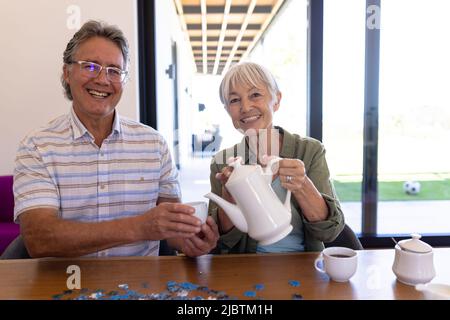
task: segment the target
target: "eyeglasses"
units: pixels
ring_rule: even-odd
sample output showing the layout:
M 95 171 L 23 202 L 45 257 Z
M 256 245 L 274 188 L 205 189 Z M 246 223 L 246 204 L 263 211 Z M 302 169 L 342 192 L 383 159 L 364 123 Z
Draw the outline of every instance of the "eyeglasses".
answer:
M 105 69 L 107 78 L 109 81 L 117 83 L 123 83 L 127 79 L 128 71 L 119 68 L 113 67 L 105 67 L 99 64 L 93 62 L 85 61 L 72 61 L 69 63 L 76 63 L 80 65 L 80 70 L 83 75 L 89 78 L 94 78 L 98 77 L 103 68 Z

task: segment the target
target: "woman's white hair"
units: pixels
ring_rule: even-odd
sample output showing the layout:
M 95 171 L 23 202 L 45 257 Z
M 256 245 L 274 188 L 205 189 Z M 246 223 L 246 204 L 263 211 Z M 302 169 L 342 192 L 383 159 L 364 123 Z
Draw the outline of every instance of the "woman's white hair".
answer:
M 251 62 L 242 62 L 231 67 L 224 76 L 221 82 L 219 92 L 221 101 L 226 107 L 228 104 L 228 97 L 232 89 L 238 86 L 255 87 L 257 88 L 263 85 L 267 88 L 271 95 L 273 103 L 277 100 L 277 95 L 280 91 L 273 75 L 264 67 L 258 64 Z

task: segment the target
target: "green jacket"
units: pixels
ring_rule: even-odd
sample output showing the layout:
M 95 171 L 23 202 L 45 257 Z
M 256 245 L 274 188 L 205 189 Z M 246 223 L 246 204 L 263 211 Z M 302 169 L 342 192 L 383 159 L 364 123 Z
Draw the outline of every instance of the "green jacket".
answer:
M 293 196 L 291 202 L 301 215 L 303 223 L 305 240 L 305 251 L 321 251 L 324 247 L 323 242 L 331 242 L 337 237 L 344 227 L 344 217 L 332 183 L 330 179 L 330 175 L 325 156 L 325 150 L 320 141 L 307 137 L 301 137 L 295 134 L 291 134 L 284 129 L 277 127 L 283 135 L 283 145 L 281 146 L 280 157 L 287 158 L 299 159 L 303 161 L 308 176 L 318 190 L 322 195 L 329 209 L 329 215 L 327 220 L 313 223 L 307 221 L 294 197 Z M 253 239 L 246 234 L 234 227 L 227 233 L 220 236 L 217 247 L 212 253 L 256 253 L 257 241 Z M 228 149 L 218 152 L 212 160 L 210 167 L 210 174 L 211 192 L 221 196 L 221 184 L 215 177 L 216 173 L 220 172 L 226 165 L 226 161 L 225 157 L 231 155 L 238 156 L 238 150 L 245 150 L 245 155 L 239 154 L 245 159 L 245 163 L 249 163 L 249 150 L 245 137 L 240 143 Z M 209 201 L 209 213 L 215 220 L 218 224 L 218 208 L 215 202 Z

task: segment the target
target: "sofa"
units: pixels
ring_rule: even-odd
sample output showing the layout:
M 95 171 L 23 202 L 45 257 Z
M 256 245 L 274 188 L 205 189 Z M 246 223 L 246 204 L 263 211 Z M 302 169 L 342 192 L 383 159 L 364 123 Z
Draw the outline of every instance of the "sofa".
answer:
M 7 246 L 20 234 L 20 229 L 19 225 L 13 222 L 14 216 L 14 209 L 13 182 L 13 175 L 9 176 L 0 176 L 0 255 L 4 251 Z

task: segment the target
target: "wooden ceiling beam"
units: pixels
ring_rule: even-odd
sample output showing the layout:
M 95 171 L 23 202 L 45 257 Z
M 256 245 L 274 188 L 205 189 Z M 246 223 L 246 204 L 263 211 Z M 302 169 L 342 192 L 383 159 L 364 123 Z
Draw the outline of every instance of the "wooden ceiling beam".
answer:
M 245 31 L 249 26 L 249 20 L 252 14 L 257 2 L 257 0 L 251 0 L 250 4 L 248 7 L 247 13 L 244 21 L 242 25 L 239 33 L 237 37 L 234 45 L 229 56 L 226 64 L 224 68 L 224 72 L 228 70 L 233 60 L 235 52 L 239 48 L 241 40 L 243 36 Z
M 232 0 L 226 0 L 225 7 L 224 7 L 222 24 L 218 44 L 216 55 L 215 62 L 212 73 L 216 75 L 219 66 L 219 62 L 222 52 L 222 48 L 224 44 L 225 35 L 226 35 L 228 21 Z
M 270 14 L 272 11 L 272 5 L 256 5 L 253 12 L 255 14 Z M 183 8 L 184 13 L 190 15 L 201 14 L 201 8 L 196 5 L 184 5 Z M 208 5 L 207 10 L 208 14 L 218 14 L 224 12 L 227 4 L 224 5 Z M 231 5 L 229 11 L 230 14 L 239 14 L 246 13 L 248 9 L 248 6 L 242 5 Z
M 206 73 L 207 65 L 207 31 L 208 25 L 207 21 L 206 0 L 201 0 L 201 8 L 202 22 L 201 26 L 202 30 L 202 37 L 203 63 L 203 67 L 204 73 Z
M 273 5 L 272 11 L 269 16 L 264 23 L 259 31 L 255 36 L 253 41 L 248 47 L 242 58 L 243 59 L 245 59 L 259 40 L 264 33 L 267 28 L 274 17 L 277 13 L 284 1 L 285 0 L 275 0 L 277 1 L 274 6 Z
M 200 42 L 202 41 L 202 37 L 200 36 L 192 36 L 189 38 L 191 42 Z M 242 41 L 245 41 L 252 42 L 254 37 L 252 36 L 244 36 L 243 38 L 242 36 Z M 236 39 L 236 37 L 234 37 L 226 36 L 224 39 L 225 42 L 230 41 L 234 42 Z M 220 37 L 208 36 L 208 41 L 219 41 Z
M 174 0 L 183 30 L 186 36 L 186 41 L 190 41 L 193 58 L 199 72 L 219 74 L 229 69 L 231 65 L 247 57 L 261 37 L 285 0 Z
M 203 18 L 201 24 L 197 23 L 188 23 L 187 25 L 187 29 L 190 30 L 203 30 Z M 253 23 L 251 24 L 247 23 L 246 25 L 246 29 L 251 30 L 260 30 L 262 25 L 258 23 Z M 221 24 L 208 23 L 206 26 L 208 30 L 221 30 Z M 242 28 L 242 24 L 236 23 L 234 24 L 228 24 L 227 29 L 230 30 L 241 30 Z M 251 17 L 247 16 L 245 18 L 246 20 L 251 19 L 249 18 Z M 207 0 L 203 0 L 201 1 L 205 1 Z

